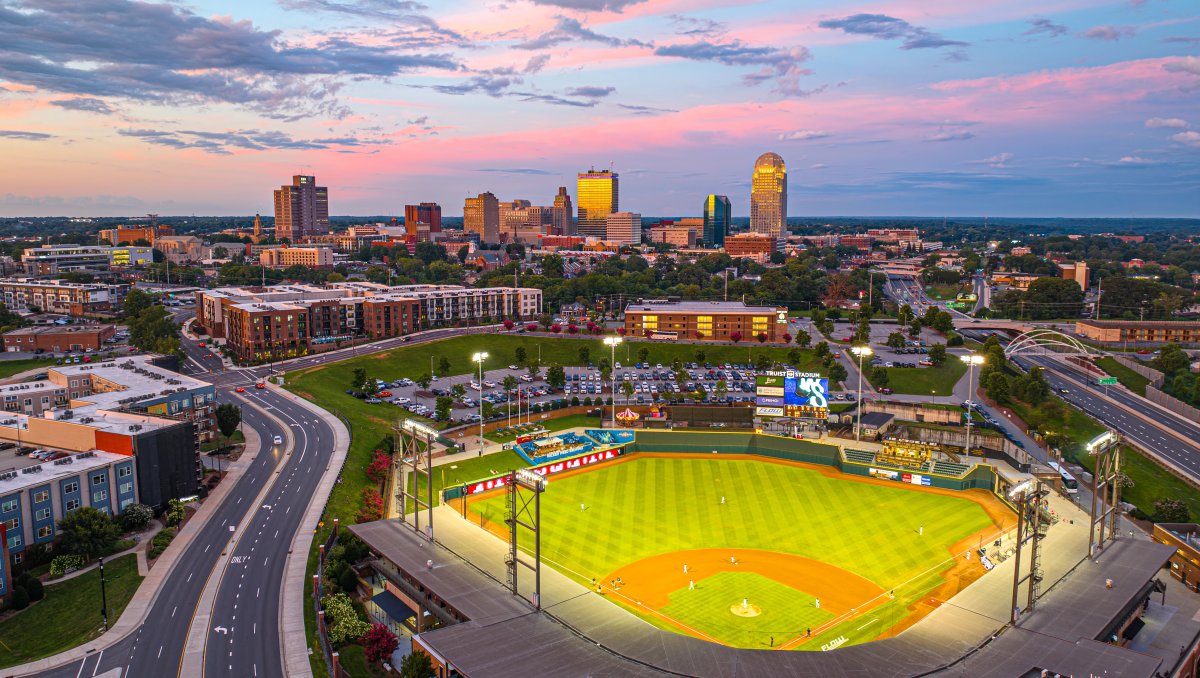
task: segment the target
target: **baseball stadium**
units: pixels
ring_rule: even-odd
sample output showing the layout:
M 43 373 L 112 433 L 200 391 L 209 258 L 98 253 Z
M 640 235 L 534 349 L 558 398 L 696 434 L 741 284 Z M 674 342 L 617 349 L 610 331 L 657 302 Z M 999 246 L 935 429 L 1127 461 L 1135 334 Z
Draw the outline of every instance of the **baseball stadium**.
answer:
M 1086 658 L 1075 643 L 1051 643 L 1035 631 L 1034 598 L 1066 581 L 1092 586 L 1102 570 L 1089 571 L 1087 515 L 1068 502 L 1017 503 L 1012 496 L 1029 488 L 1033 476 L 1001 470 L 987 460 L 947 461 L 916 441 L 895 441 L 876 452 L 759 433 L 590 430 L 518 445 L 530 468 L 444 489 L 439 507 L 425 510 L 425 518 L 382 520 L 349 528 L 376 552 L 376 582 L 416 613 L 413 646 L 431 655 L 441 676 L 527 675 L 535 665 L 540 675 L 744 675 L 848 674 L 869 668 L 873 675 L 927 675 L 958 662 L 967 675 L 988 675 L 1000 630 L 1030 626 L 1001 636 L 1033 659 L 1040 653 L 1063 653 L 1063 668 L 1078 668 L 1097 658 L 1110 663 L 1120 649 L 1099 643 Z M 1153 574 L 1170 555 L 1154 545 L 1124 539 L 1107 549 L 1136 570 L 1137 584 L 1089 614 L 1087 598 L 1072 601 L 1076 624 L 1092 623 L 1102 635 L 1148 592 Z M 1030 569 L 1017 548 L 1019 517 L 1034 525 L 1043 556 Z M 1127 652 L 1135 676 L 1148 660 Z

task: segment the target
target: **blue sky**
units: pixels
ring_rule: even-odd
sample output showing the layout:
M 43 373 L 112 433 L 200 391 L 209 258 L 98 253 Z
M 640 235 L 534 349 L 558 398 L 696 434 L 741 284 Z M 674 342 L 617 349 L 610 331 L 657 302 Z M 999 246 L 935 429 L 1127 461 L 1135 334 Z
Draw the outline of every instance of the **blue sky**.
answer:
M 755 156 L 772 149 L 788 162 L 791 215 L 1197 216 L 1200 194 L 1200 19 L 1194 0 L 1095 1 L 1077 0 L 879 0 L 874 3 L 700 0 L 521 0 L 454 2 L 395 0 L 296 0 L 154 4 L 114 0 L 0 0 L 0 146 L 6 161 L 0 169 L 0 215 L 248 214 L 271 211 L 271 190 L 296 172 L 314 173 L 329 189 L 335 214 L 397 214 L 405 203 L 435 200 L 450 214 L 460 214 L 464 196 L 484 191 L 547 205 L 560 184 L 574 192 L 574 172 L 611 164 L 622 176 L 622 208 L 650 215 L 698 215 L 706 193 L 727 193 L 737 216 L 748 213 L 749 175 Z

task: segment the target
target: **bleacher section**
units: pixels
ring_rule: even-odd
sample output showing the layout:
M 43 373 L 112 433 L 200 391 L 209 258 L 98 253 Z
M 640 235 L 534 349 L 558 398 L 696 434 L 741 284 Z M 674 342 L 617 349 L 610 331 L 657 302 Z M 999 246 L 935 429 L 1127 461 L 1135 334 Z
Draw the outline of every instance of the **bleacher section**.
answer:
M 971 470 L 973 464 L 964 464 L 955 462 L 938 460 L 934 462 L 931 473 L 939 474 L 954 477 L 961 477 Z
M 870 451 L 856 450 L 847 448 L 842 451 L 844 456 L 847 461 L 870 465 L 875 463 L 875 453 Z

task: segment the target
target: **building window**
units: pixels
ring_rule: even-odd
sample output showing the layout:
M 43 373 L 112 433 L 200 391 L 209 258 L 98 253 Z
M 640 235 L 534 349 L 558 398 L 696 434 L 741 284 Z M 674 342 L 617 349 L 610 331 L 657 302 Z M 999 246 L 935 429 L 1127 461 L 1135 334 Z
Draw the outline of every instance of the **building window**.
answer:
M 704 336 L 712 336 L 713 324 L 712 316 L 697 316 L 697 332 Z
M 72 494 L 78 492 L 79 487 L 77 482 L 70 482 L 63 486 L 63 490 L 64 494 Z
M 11 555 L 14 564 L 20 564 L 23 559 L 23 553 L 15 553 Z M 19 546 L 20 540 L 18 536 L 13 539 L 16 539 Z M 12 544 L 12 539 L 10 539 L 10 547 Z
M 48 508 L 44 508 L 42 509 L 38 509 L 35 514 L 35 520 L 40 521 L 50 518 L 51 514 L 51 510 Z
M 106 484 L 106 477 L 103 475 L 96 475 L 91 478 L 91 482 L 93 486 L 100 486 Z
M 43 539 L 52 536 L 52 526 L 43 526 L 38 529 L 37 535 L 39 539 Z
M 46 502 L 49 498 L 49 493 L 45 490 L 36 492 L 33 496 L 33 503 L 41 503 Z
M 132 467 L 123 467 L 118 470 L 118 477 L 122 478 L 130 476 L 132 472 Z
M 642 317 L 642 324 L 644 329 L 654 330 L 658 330 L 658 316 L 654 315 L 646 315 Z
M 65 511 L 68 512 L 73 511 L 79 508 L 80 504 L 79 500 L 71 499 L 66 502 L 65 507 Z
M 120 494 L 128 494 L 132 492 L 132 483 L 122 483 L 119 487 Z
M 14 499 L 9 500 L 5 500 L 0 506 L 0 513 L 6 513 L 11 512 L 17 510 L 18 504 L 18 500 Z
M 768 328 L 768 318 L 755 316 L 752 320 L 752 324 L 753 330 L 756 334 L 762 332 L 767 332 Z
M 106 490 L 100 490 L 93 493 L 93 503 L 96 503 L 106 501 L 108 497 Z
M 20 523 L 19 517 L 14 517 L 3 522 L 3 524 L 8 531 L 15 531 L 19 527 Z

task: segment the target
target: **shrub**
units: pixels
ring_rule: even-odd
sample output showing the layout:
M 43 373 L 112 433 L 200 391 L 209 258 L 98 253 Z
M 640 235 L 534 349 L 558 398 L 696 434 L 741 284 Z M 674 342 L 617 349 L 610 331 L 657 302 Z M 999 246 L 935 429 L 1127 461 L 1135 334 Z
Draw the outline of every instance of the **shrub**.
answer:
M 73 554 L 56 556 L 51 562 L 50 574 L 55 577 L 59 577 L 80 568 L 84 565 L 84 560 L 82 556 Z
M 351 593 L 357 589 L 358 576 L 352 567 L 346 566 L 342 571 L 337 581 L 339 588 L 344 592 Z
M 22 586 L 15 586 L 12 592 L 11 605 L 10 603 L 11 609 L 18 610 L 22 610 L 29 606 L 30 600 L 27 590 Z
M 380 483 L 386 478 L 392 462 L 391 457 L 379 449 L 376 449 L 372 461 L 367 468 L 366 472 L 369 479 L 376 483 Z
M 1153 521 L 1163 523 L 1183 523 L 1189 521 L 1189 512 L 1187 506 L 1183 501 L 1171 499 L 1161 499 L 1154 502 L 1154 506 Z
M 151 539 L 151 545 L 147 554 L 147 559 L 153 559 L 159 557 L 171 543 L 176 533 L 176 529 L 168 527 L 161 530 Z
M 30 602 L 35 602 L 44 598 L 44 586 L 40 580 L 31 577 L 23 584 L 23 588 L 26 590 L 28 598 Z
M 182 522 L 186 514 L 185 504 L 177 499 L 171 499 L 168 503 L 168 507 L 164 514 L 165 523 L 169 526 L 176 526 Z
M 363 505 L 356 517 L 356 522 L 361 523 L 374 521 L 382 518 L 384 506 L 383 499 L 377 489 L 369 487 L 363 489 L 361 496 Z
M 322 601 L 330 643 L 338 647 L 349 641 L 358 639 L 370 630 L 370 625 L 360 619 L 349 596 L 343 593 L 339 593 L 324 597 Z
M 134 503 L 126 507 L 124 511 L 120 514 L 119 521 L 122 528 L 126 531 L 139 531 L 144 529 L 153 517 L 153 511 L 149 506 L 139 503 Z
M 361 637 L 359 642 L 363 645 L 367 661 L 378 663 L 389 659 L 394 651 L 398 648 L 399 644 L 397 637 L 390 631 L 386 625 L 376 623 Z

